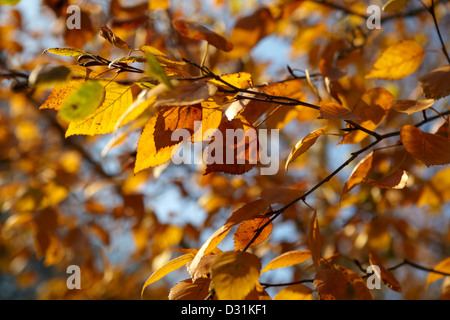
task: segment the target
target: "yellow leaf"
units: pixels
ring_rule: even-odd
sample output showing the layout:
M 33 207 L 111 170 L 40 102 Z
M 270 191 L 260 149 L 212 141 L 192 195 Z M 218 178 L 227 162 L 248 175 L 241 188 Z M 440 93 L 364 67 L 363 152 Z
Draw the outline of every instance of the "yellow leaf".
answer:
M 110 133 L 114 131 L 116 123 L 131 104 L 133 99 L 132 92 L 132 87 L 120 85 L 112 82 L 107 85 L 102 81 L 105 86 L 105 97 L 102 104 L 92 113 L 81 121 L 72 121 L 69 126 L 66 132 L 66 137 L 79 134 L 82 135 L 97 135 Z M 124 119 L 120 125 L 124 125 L 138 117 L 145 109 L 141 108 L 142 109 L 137 108 Z
M 440 262 L 433 268 L 434 270 L 446 273 L 450 273 L 450 257 L 448 257 Z M 445 276 L 437 273 L 431 272 L 428 275 L 426 285 L 428 288 L 428 285 L 444 277 Z
M 408 4 L 409 0 L 389 0 L 383 5 L 382 10 L 390 13 L 399 11 L 403 9 Z
M 262 273 L 267 271 L 291 266 L 300 264 L 308 260 L 312 256 L 311 251 L 307 250 L 295 250 L 293 251 L 286 252 L 275 258 L 266 265 L 261 272 Z
M 168 0 L 149 0 L 149 9 L 150 11 L 157 10 L 165 10 L 169 8 L 170 6 L 170 1 Z
M 312 291 L 313 290 L 308 287 L 301 284 L 294 284 L 278 292 L 274 298 L 274 300 L 311 300 L 312 298 Z
M 400 135 L 403 145 L 408 152 L 427 166 L 436 165 L 442 165 L 450 163 L 450 141 L 448 138 L 435 134 L 425 133 L 415 126 L 409 125 L 404 125 L 400 131 Z
M 379 79 L 396 80 L 404 78 L 415 72 L 420 65 L 424 57 L 425 53 L 424 49 L 420 45 L 413 41 L 409 40 L 404 40 L 388 47 L 377 60 L 374 65 L 374 67 L 366 77 L 368 79 Z
M 194 258 L 194 254 L 192 253 L 188 253 L 186 254 L 169 261 L 160 268 L 153 273 L 146 281 L 143 286 L 141 293 L 141 297 L 142 296 L 146 287 L 159 280 L 165 276 L 173 271 L 178 269 L 190 261 Z
M 288 171 L 288 168 L 289 164 L 305 152 L 317 141 L 318 137 L 325 133 L 325 128 L 321 128 L 310 133 L 299 141 L 297 143 L 293 149 L 291 151 L 286 162 L 285 166 L 285 170 Z
M 148 121 L 144 128 L 138 143 L 135 166 L 134 171 L 135 174 L 145 169 L 150 167 L 154 167 L 164 163 L 171 159 L 172 155 L 172 150 L 180 144 L 175 144 L 163 147 L 157 149 L 155 142 L 155 128 L 158 116 L 159 115 L 155 115 Z
M 258 257 L 250 253 L 238 251 L 229 251 L 217 255 L 213 261 L 211 267 L 211 278 L 213 282 L 214 289 L 217 295 L 220 300 L 239 300 L 245 298 L 255 287 L 260 274 L 261 263 Z

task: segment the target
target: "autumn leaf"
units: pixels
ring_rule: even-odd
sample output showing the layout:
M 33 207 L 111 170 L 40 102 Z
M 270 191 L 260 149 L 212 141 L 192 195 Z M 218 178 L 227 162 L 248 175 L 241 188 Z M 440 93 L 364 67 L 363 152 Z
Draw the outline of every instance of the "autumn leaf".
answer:
M 165 10 L 169 8 L 170 6 L 170 0 L 150 0 L 148 6 L 150 7 L 148 7 L 150 11 L 157 10 Z
M 267 217 L 261 216 L 263 217 L 252 218 L 254 219 L 244 221 L 237 229 L 234 235 L 235 251 L 239 250 L 244 249 L 254 236 L 256 231 L 271 219 Z M 264 228 L 257 238 L 253 241 L 249 247 L 253 247 L 260 244 L 264 241 L 269 237 L 273 229 L 272 222 Z
M 386 117 L 390 110 L 394 99 L 393 95 L 390 92 L 383 88 L 373 88 L 363 94 L 356 105 L 352 107 L 352 112 L 362 120 L 354 122 L 368 130 L 373 130 L 377 128 Z M 360 130 L 355 130 L 344 136 L 340 144 L 348 144 L 346 143 L 354 144 L 362 141 L 366 137 L 368 136 L 368 133 Z M 347 127 L 351 127 L 351 125 L 347 123 Z
M 102 25 L 100 29 L 100 35 L 105 39 L 116 47 L 121 49 L 125 49 L 130 50 L 132 49 L 128 44 L 112 32 L 106 25 Z
M 369 184 L 383 188 L 390 189 L 401 189 L 405 188 L 406 185 L 409 177 L 408 173 L 404 170 L 399 169 L 384 177 L 378 180 L 371 180 L 367 181 Z
M 433 99 L 416 100 L 402 99 L 398 99 L 400 100 L 395 100 L 393 105 L 392 107 L 395 111 L 399 112 L 406 113 L 410 115 L 416 112 L 425 110 L 429 108 L 434 104 L 435 100 Z
M 433 99 L 437 100 L 447 96 L 450 92 L 450 85 L 448 80 L 450 76 L 450 65 L 445 65 L 435 69 L 419 78 L 419 83 L 421 86 L 424 93 L 425 97 L 429 99 Z
M 366 77 L 368 79 L 381 79 L 396 80 L 404 78 L 415 72 L 420 65 L 424 57 L 425 52 L 421 46 L 415 42 L 410 40 L 404 40 L 388 47 L 382 54 L 375 63 L 374 67 Z
M 436 165 L 442 165 L 450 163 L 450 141 L 449 139 L 436 134 L 426 133 L 412 125 L 406 125 L 401 128 L 400 134 L 401 140 L 403 145 L 408 152 L 427 166 Z
M 445 273 L 450 273 L 450 257 L 441 261 L 431 269 Z M 432 272 L 430 272 L 427 277 L 426 286 L 428 287 L 431 283 L 435 282 L 444 277 L 444 275 L 438 273 Z
M 317 212 L 315 211 L 309 223 L 307 237 L 308 235 L 308 246 L 310 250 L 313 262 L 316 269 L 320 266 L 320 260 L 322 256 L 322 243 L 317 216 Z
M 182 281 L 178 283 L 173 287 L 171 289 L 168 296 L 169 300 L 204 300 L 209 294 L 209 289 L 211 280 L 206 278 L 200 278 L 194 281 L 191 279 L 187 279 Z
M 373 252 L 369 254 L 369 260 L 371 264 L 377 266 L 380 270 L 380 274 L 376 276 L 378 276 L 386 286 L 395 291 L 400 292 L 401 292 L 401 288 L 400 284 L 390 271 L 385 268 L 384 267 L 381 262 L 379 257 L 374 253 Z M 376 268 L 373 270 L 377 270 Z
M 341 196 L 346 193 L 348 192 L 354 187 L 362 182 L 366 180 L 367 175 L 370 171 L 372 167 L 373 155 L 373 151 L 372 151 L 361 160 L 360 161 L 354 168 L 349 178 L 346 182 L 344 186 L 342 191 Z
M 291 285 L 280 291 L 275 295 L 274 300 L 312 300 L 312 296 L 313 292 L 312 289 L 304 285 L 300 284 L 293 284 L 295 285 Z
M 72 78 L 72 74 L 70 69 L 64 66 L 40 65 L 32 71 L 29 77 L 29 82 L 30 86 L 37 88 L 47 88 L 53 86 L 58 87 L 66 85 Z
M 343 268 L 341 267 L 340 269 L 344 274 L 347 279 L 347 281 L 352 287 L 358 300 L 373 300 L 373 296 L 371 292 L 368 288 L 366 284 L 366 281 L 356 272 L 349 269 Z
M 68 121 L 78 121 L 82 120 L 88 116 L 98 108 L 102 104 L 105 97 L 105 90 L 102 84 L 97 81 L 90 81 L 84 83 L 81 87 L 75 90 L 64 102 L 59 112 L 61 117 Z
M 344 107 L 338 103 L 333 101 L 325 101 L 327 102 L 322 102 L 320 105 L 320 115 L 319 119 L 338 120 L 351 120 L 356 121 L 361 119 L 360 117 L 354 114 L 348 109 Z
M 276 269 L 288 267 L 296 265 L 301 264 L 312 257 L 311 251 L 307 250 L 295 250 L 289 251 L 284 253 L 270 261 L 263 269 L 261 273 L 267 272 L 267 271 Z
M 221 50 L 225 51 L 229 51 L 233 49 L 232 43 L 227 40 L 222 36 L 212 31 L 196 22 L 187 20 L 180 19 L 176 19 L 171 21 L 177 31 L 184 37 L 196 40 L 205 40 L 211 45 Z
M 409 0 L 389 0 L 383 5 L 382 9 L 383 11 L 391 13 L 400 11 L 405 8 L 406 5 L 408 4 Z
M 159 280 L 165 276 L 173 271 L 178 269 L 194 258 L 194 254 L 192 253 L 188 253 L 186 254 L 178 257 L 172 260 L 171 260 L 165 264 L 160 268 L 153 273 L 145 282 L 142 288 L 141 295 L 142 296 L 146 287 Z
M 214 290 L 220 300 L 238 300 L 242 299 L 255 288 L 258 278 L 259 278 L 261 265 L 259 258 L 251 253 L 238 251 L 229 251 L 217 255 L 213 261 L 211 267 L 211 277 L 213 284 Z
M 62 56 L 75 57 L 85 54 L 87 54 L 87 53 L 81 50 L 74 48 L 50 48 L 45 50 L 41 53 L 45 53 L 47 52 Z
M 332 268 L 325 268 L 318 271 L 315 276 L 313 283 L 321 300 L 336 300 L 342 298 L 346 292 L 348 288 L 348 284 L 346 276 L 339 270 Z
M 191 82 L 189 83 L 185 83 L 179 84 L 174 87 L 174 90 L 161 93 L 157 97 L 154 107 L 165 106 L 180 106 L 193 105 L 202 102 L 206 100 L 212 96 L 217 92 L 217 87 L 209 82 Z
M 325 128 L 320 128 L 310 133 L 299 141 L 297 142 L 295 146 L 291 151 L 286 162 L 285 166 L 285 170 L 288 171 L 288 168 L 289 164 L 312 147 L 319 137 L 320 136 L 325 133 Z

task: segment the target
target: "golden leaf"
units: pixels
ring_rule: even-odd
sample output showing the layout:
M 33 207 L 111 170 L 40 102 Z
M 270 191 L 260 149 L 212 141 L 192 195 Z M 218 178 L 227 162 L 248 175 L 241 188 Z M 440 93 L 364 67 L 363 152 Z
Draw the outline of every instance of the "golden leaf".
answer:
M 447 258 L 439 262 L 437 265 L 433 267 L 433 271 L 434 270 L 446 273 L 450 273 L 450 257 Z M 430 272 L 427 278 L 426 285 L 428 288 L 428 285 L 444 277 L 445 276 L 438 273 Z
M 424 49 L 420 45 L 413 41 L 409 40 L 404 40 L 388 47 L 382 54 L 375 63 L 374 67 L 366 77 L 368 79 L 381 79 L 396 80 L 404 78 L 415 72 L 420 65 L 424 57 L 425 53 Z
M 372 151 L 361 160 L 354 168 L 349 178 L 346 182 L 344 186 L 342 191 L 342 195 L 350 191 L 351 189 L 365 180 L 367 175 L 371 169 L 372 167 L 373 155 L 373 151 Z
M 212 280 L 205 278 L 200 278 L 194 281 L 191 279 L 187 279 L 178 283 L 173 287 L 171 289 L 169 293 L 169 300 L 204 300 L 209 294 L 209 287 Z
M 258 257 L 248 252 L 234 251 L 229 251 L 217 255 L 213 261 L 211 267 L 211 278 L 213 282 L 214 289 L 217 295 L 220 300 L 239 300 L 245 298 L 255 287 L 260 274 L 261 263 Z
M 270 261 L 263 269 L 261 273 L 267 272 L 267 271 L 276 269 L 288 267 L 296 265 L 301 264 L 312 257 L 311 251 L 307 250 L 295 250 L 289 251 L 284 253 Z
M 342 298 L 347 290 L 348 285 L 346 276 L 339 270 L 332 268 L 325 268 L 327 269 L 322 269 L 317 272 L 313 283 L 321 300 L 336 300 Z
M 267 216 L 261 216 L 248 220 L 244 221 L 237 229 L 234 235 L 235 251 L 239 250 L 244 249 L 254 236 L 256 231 L 271 219 Z M 267 239 L 270 235 L 273 227 L 271 223 L 265 227 L 259 235 L 252 243 L 249 247 L 253 247 L 261 243 Z
M 310 133 L 299 141 L 297 142 L 295 146 L 291 151 L 286 162 L 285 166 L 285 170 L 288 171 L 288 168 L 289 164 L 312 147 L 319 137 L 320 136 L 325 133 L 325 128 L 320 128 Z
M 315 210 L 314 213 L 309 223 L 308 232 L 307 234 L 308 238 L 308 246 L 310 250 L 314 265 L 316 269 L 319 267 L 320 263 L 322 247 L 322 243 L 317 216 L 317 212 Z
M 295 285 L 291 285 L 284 289 L 278 292 L 274 298 L 274 300 L 312 300 L 312 289 L 308 287 L 301 284 L 293 284 Z

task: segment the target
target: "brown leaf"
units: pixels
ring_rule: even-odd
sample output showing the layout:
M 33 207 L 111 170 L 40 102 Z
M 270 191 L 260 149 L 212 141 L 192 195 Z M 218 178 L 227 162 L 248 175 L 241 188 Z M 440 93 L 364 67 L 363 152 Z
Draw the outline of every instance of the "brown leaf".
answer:
M 188 279 L 184 280 L 178 283 L 173 287 L 171 289 L 168 296 L 169 300 L 204 300 L 209 294 L 209 287 L 212 280 L 205 278 L 200 278 L 196 280 Z
M 187 20 L 177 19 L 171 21 L 177 31 L 184 37 L 196 40 L 205 40 L 211 45 L 215 47 L 224 51 L 229 51 L 233 49 L 232 43 L 227 40 L 222 36 L 212 31 L 196 22 Z
M 444 165 L 450 163 L 450 140 L 440 135 L 436 134 L 425 133 L 415 126 L 409 125 L 404 125 L 400 131 L 400 135 L 403 145 L 408 152 L 427 166 L 436 165 Z
M 369 260 L 372 266 L 373 265 L 378 266 L 380 269 L 380 275 L 378 275 L 381 279 L 384 284 L 391 289 L 398 292 L 401 292 L 401 288 L 400 284 L 390 271 L 385 268 L 384 267 L 381 262 L 380 258 L 373 252 L 369 254 Z
M 399 112 L 406 113 L 410 115 L 415 112 L 422 111 L 430 107 L 434 104 L 435 100 L 433 99 L 418 100 L 398 99 L 400 100 L 395 100 L 392 108 L 396 111 Z
M 133 49 L 124 41 L 116 35 L 115 35 L 105 24 L 101 26 L 100 31 L 100 35 L 117 48 L 130 50 Z
M 351 270 L 344 268 L 340 268 L 341 270 L 345 275 L 349 284 L 350 284 L 355 292 L 357 300 L 373 300 L 373 296 L 369 289 L 368 288 L 365 281 L 364 280 L 359 274 Z
M 426 97 L 430 99 L 439 99 L 444 97 L 450 94 L 450 81 L 447 80 L 450 78 L 450 65 L 444 65 L 424 75 L 419 78 L 419 82 Z
M 324 102 L 320 102 L 320 115 L 319 119 L 338 120 L 349 120 L 356 121 L 361 120 L 361 118 L 353 113 L 349 110 L 338 103 L 333 101 L 328 101 Z
M 345 275 L 339 270 L 332 268 L 325 268 L 317 272 L 313 283 L 321 300 L 336 300 L 341 298 L 346 292 L 348 287 L 347 283 L 347 279 Z
M 398 169 L 387 176 L 381 179 L 377 180 L 373 180 L 367 181 L 368 183 L 382 188 L 391 189 L 403 189 L 406 185 L 409 177 L 407 172 L 404 170 Z
M 354 187 L 364 181 L 365 181 L 367 175 L 370 171 L 372 167 L 373 155 L 373 151 L 372 151 L 359 162 L 354 168 L 349 178 L 346 182 L 343 188 L 341 195 L 343 195 L 348 192 Z
M 234 235 L 235 250 L 240 250 L 246 247 L 251 240 L 254 236 L 256 231 L 271 219 L 267 216 L 261 216 L 263 217 L 252 218 L 254 219 L 244 221 L 237 229 Z M 271 233 L 273 227 L 271 223 L 265 227 L 259 235 L 252 243 L 249 247 L 253 247 L 260 244 L 264 241 L 269 237 Z

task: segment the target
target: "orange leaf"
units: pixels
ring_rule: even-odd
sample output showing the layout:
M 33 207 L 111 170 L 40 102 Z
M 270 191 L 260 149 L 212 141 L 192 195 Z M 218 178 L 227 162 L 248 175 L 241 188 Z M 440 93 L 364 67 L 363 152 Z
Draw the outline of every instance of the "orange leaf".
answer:
M 369 289 L 368 288 L 365 281 L 364 280 L 359 274 L 351 270 L 344 268 L 340 268 L 341 270 L 345 275 L 349 284 L 350 284 L 355 292 L 356 296 L 358 300 L 373 300 L 373 296 Z
M 321 128 L 314 131 L 310 133 L 299 141 L 297 142 L 295 146 L 291 151 L 286 162 L 285 166 L 285 170 L 288 171 L 288 167 L 290 163 L 300 156 L 300 155 L 304 153 L 317 141 L 318 137 L 325 133 L 325 128 Z
M 320 115 L 319 119 L 340 120 L 351 120 L 355 121 L 362 120 L 358 116 L 354 114 L 348 109 L 344 107 L 338 103 L 333 101 L 325 101 L 327 102 L 322 102 L 320 105 Z
M 450 94 L 450 81 L 447 80 L 450 78 L 450 65 L 444 65 L 424 75 L 419 78 L 419 82 L 421 86 L 425 96 L 432 99 L 439 99 L 444 97 Z
M 340 299 L 344 295 L 347 290 L 347 279 L 345 275 L 339 270 L 332 268 L 327 268 L 318 271 L 313 282 L 314 285 L 321 300 L 333 300 Z
M 399 100 L 395 100 L 395 101 L 392 108 L 396 111 L 399 112 L 406 113 L 409 115 L 416 112 L 424 110 L 430 107 L 434 104 L 435 100 L 434 99 L 416 100 L 401 99 Z
M 404 125 L 401 130 L 400 135 L 403 145 L 408 152 L 427 166 L 436 165 L 442 165 L 450 163 L 450 140 L 442 136 L 435 134 L 425 133 L 414 126 L 410 125 Z
M 254 236 L 256 231 L 271 219 L 267 216 L 261 216 L 263 217 L 252 218 L 254 219 L 244 221 L 237 229 L 234 235 L 235 251 L 240 250 L 246 247 L 246 246 L 251 240 Z M 267 239 L 270 235 L 273 227 L 271 223 L 265 227 L 259 235 L 252 243 L 249 247 L 253 247 L 261 243 Z
M 308 229 L 308 245 L 310 250 L 314 265 L 316 269 L 319 267 L 320 263 L 322 247 L 321 237 L 319 227 L 317 216 L 317 212 L 315 210 L 312 218 L 311 218 Z
M 294 250 L 292 251 L 286 252 L 277 257 L 272 260 L 265 266 L 261 272 L 262 273 L 267 271 L 301 264 L 306 261 L 312 256 L 311 251 L 307 250 Z
M 434 270 L 446 273 L 450 273 L 450 257 L 448 257 L 440 262 L 433 268 Z M 437 273 L 431 272 L 430 271 L 427 278 L 426 285 L 428 288 L 428 285 L 444 277 L 445 276 Z
M 209 287 L 212 280 L 205 278 L 200 278 L 194 281 L 191 279 L 187 279 L 178 283 L 173 287 L 171 289 L 168 296 L 169 300 L 204 300 L 209 294 Z
M 100 31 L 100 35 L 112 44 L 118 48 L 130 50 L 132 49 L 127 43 L 117 36 L 105 25 L 105 24 L 101 26 Z
M 258 257 L 250 253 L 239 251 L 229 251 L 217 255 L 213 261 L 211 267 L 211 278 L 213 282 L 214 289 L 217 295 L 220 300 L 239 300 L 245 298 L 255 287 L 260 274 L 261 264 Z
M 372 151 L 359 162 L 354 168 L 349 178 L 346 182 L 344 186 L 342 191 L 342 195 L 350 191 L 351 189 L 365 180 L 367 175 L 371 169 L 372 167 L 373 155 L 373 151 Z
M 372 266 L 373 265 L 378 266 L 380 269 L 380 275 L 378 275 L 386 286 L 395 291 L 400 292 L 401 292 L 401 288 L 400 284 L 397 280 L 389 270 L 385 269 L 381 263 L 380 258 L 374 253 L 370 253 L 369 256 L 369 260 Z
M 386 117 L 392 105 L 394 98 L 390 92 L 383 88 L 373 88 L 363 94 L 357 104 L 352 108 L 352 112 L 362 120 L 354 122 L 369 130 L 374 130 Z M 356 130 L 344 136 L 340 144 L 345 144 L 349 143 L 352 144 L 360 142 L 369 134 L 360 130 Z M 350 125 L 346 126 L 350 128 Z
M 171 21 L 177 31 L 184 37 L 196 40 L 205 40 L 211 45 L 215 47 L 224 51 L 229 51 L 233 49 L 233 46 L 231 42 L 227 41 L 224 37 L 193 21 L 178 19 Z
M 379 180 L 374 180 L 368 181 L 368 183 L 382 188 L 391 189 L 403 189 L 406 185 L 409 177 L 407 172 L 404 170 L 399 169 L 385 177 Z

